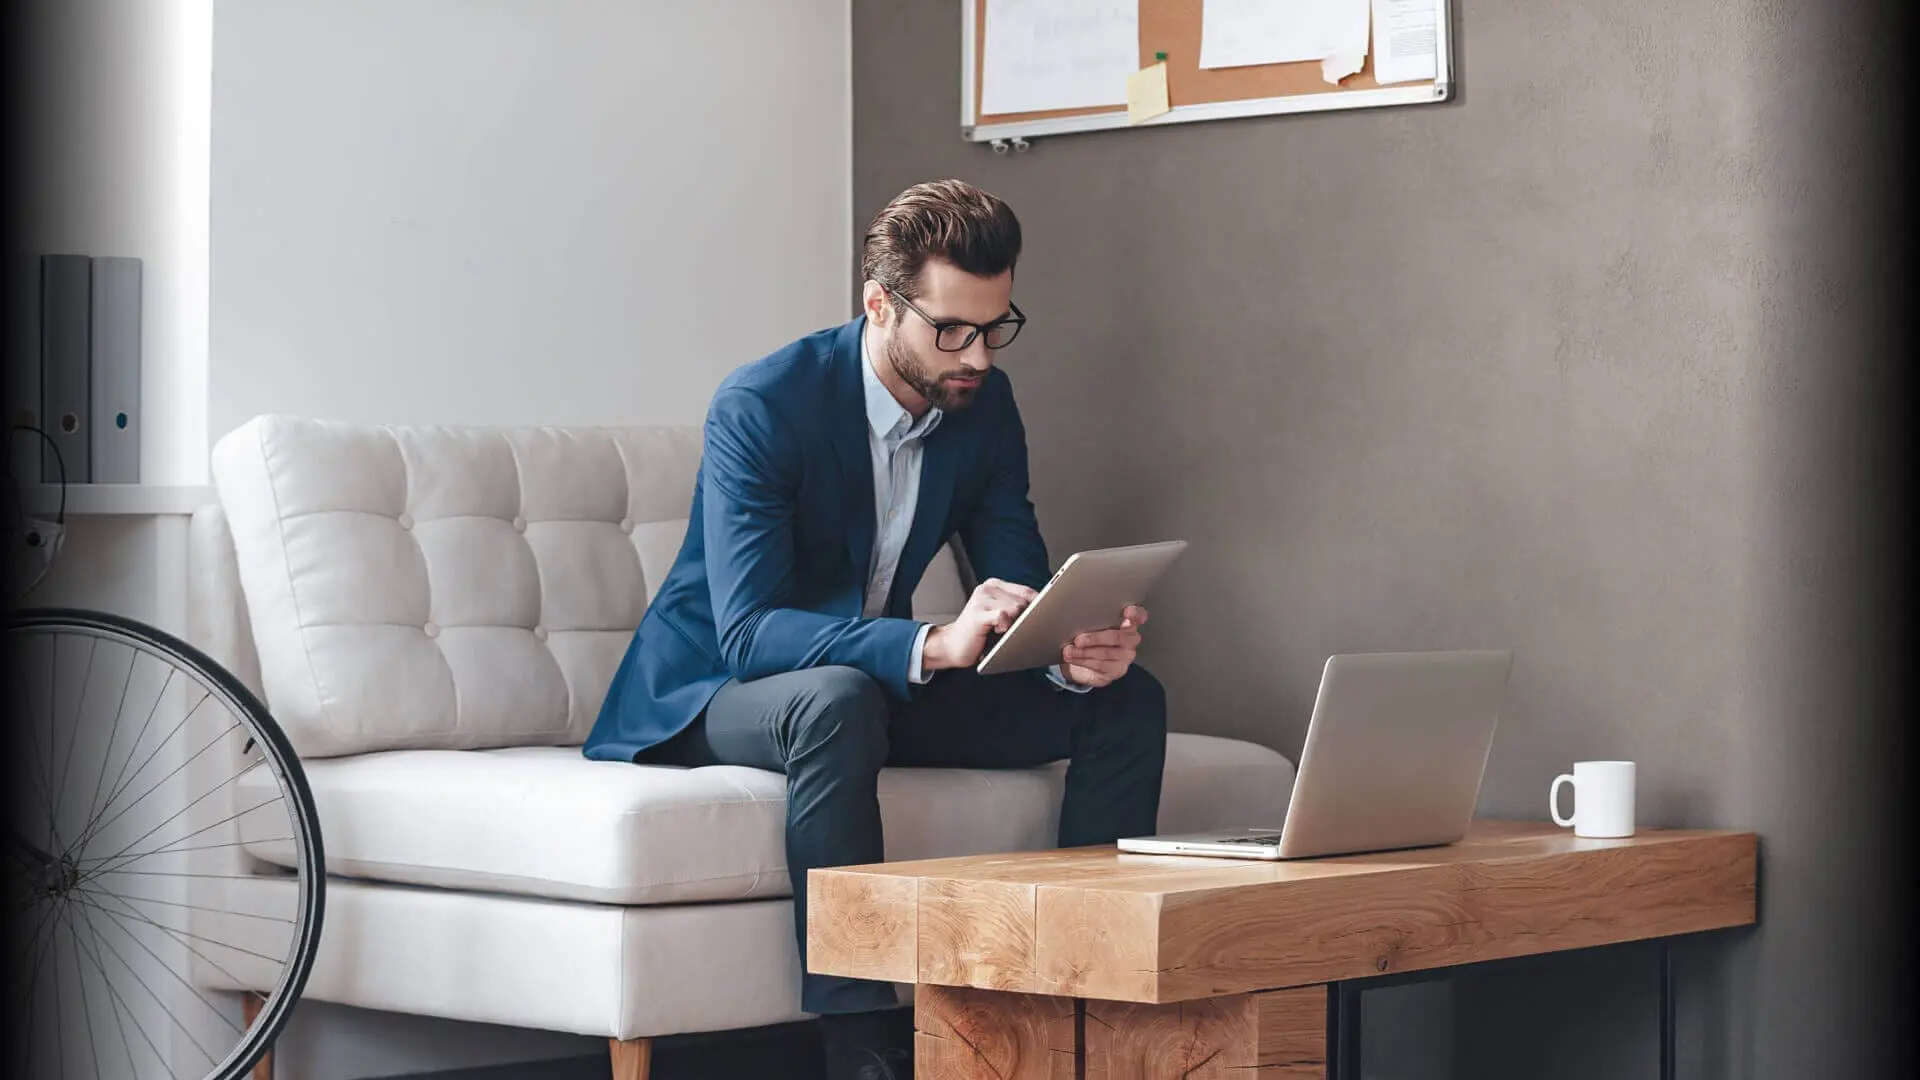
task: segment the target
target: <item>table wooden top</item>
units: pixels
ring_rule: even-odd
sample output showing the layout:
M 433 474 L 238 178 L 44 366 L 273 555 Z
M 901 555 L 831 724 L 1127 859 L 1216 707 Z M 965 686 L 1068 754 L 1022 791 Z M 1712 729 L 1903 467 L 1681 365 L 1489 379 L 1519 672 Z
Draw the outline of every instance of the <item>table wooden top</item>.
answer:
M 1121 1001 L 1160 1003 L 1468 963 L 1752 924 L 1755 920 L 1757 837 L 1746 831 L 1644 829 L 1621 840 L 1582 839 L 1544 822 L 1479 821 L 1459 844 L 1408 851 L 1281 862 L 1122 853 L 1112 846 L 900 862 L 812 871 L 808 881 L 809 970 L 827 974 Z

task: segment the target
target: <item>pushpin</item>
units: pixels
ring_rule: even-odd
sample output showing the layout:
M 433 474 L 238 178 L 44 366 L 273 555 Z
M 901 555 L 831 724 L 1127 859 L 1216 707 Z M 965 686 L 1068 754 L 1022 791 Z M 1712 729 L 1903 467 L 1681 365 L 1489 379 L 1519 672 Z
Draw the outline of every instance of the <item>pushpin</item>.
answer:
M 1166 51 L 1155 52 L 1156 61 L 1160 61 L 1162 62 L 1166 61 L 1168 57 Z

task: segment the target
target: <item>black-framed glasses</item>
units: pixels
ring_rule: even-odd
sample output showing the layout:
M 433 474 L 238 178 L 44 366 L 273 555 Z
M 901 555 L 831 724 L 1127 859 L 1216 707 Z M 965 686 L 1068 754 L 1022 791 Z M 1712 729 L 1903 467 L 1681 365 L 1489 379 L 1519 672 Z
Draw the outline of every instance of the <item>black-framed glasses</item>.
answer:
M 902 294 L 889 290 L 893 296 L 933 327 L 936 333 L 936 349 L 948 352 L 960 352 L 969 347 L 975 340 L 983 335 L 986 347 L 990 350 L 998 350 L 1012 342 L 1024 325 L 1026 318 L 1015 303 L 1009 302 L 1011 314 L 985 324 L 978 324 L 956 320 L 935 320 Z

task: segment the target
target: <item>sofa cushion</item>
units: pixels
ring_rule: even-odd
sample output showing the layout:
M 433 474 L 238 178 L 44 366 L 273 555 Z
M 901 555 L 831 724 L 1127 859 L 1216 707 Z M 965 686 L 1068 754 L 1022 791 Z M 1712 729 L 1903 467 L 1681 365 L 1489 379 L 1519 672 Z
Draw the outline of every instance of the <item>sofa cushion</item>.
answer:
M 698 427 L 493 429 L 378 426 L 267 416 L 252 420 L 218 441 L 211 460 L 267 703 L 303 759 L 402 749 L 577 745 L 585 740 L 636 626 L 683 543 L 701 448 Z M 931 617 L 957 613 L 965 598 L 952 552 L 943 550 L 916 590 L 915 608 Z
M 733 900 L 790 895 L 784 850 L 785 778 L 745 767 L 682 768 L 585 760 L 576 749 L 531 747 L 480 751 L 398 751 L 305 764 L 319 810 L 330 873 L 400 883 L 631 905 Z M 1065 764 L 1025 770 L 887 769 L 878 787 L 889 861 L 1054 847 Z M 1284 755 L 1252 743 L 1196 734 L 1170 734 L 1159 824 L 1161 832 L 1278 823 L 1286 808 L 1295 770 Z M 271 863 L 290 865 L 288 845 L 255 839 L 247 850 Z M 242 806 L 263 802 L 264 789 L 239 793 Z M 271 836 L 267 814 L 253 837 Z M 266 781 L 250 773 L 243 785 Z

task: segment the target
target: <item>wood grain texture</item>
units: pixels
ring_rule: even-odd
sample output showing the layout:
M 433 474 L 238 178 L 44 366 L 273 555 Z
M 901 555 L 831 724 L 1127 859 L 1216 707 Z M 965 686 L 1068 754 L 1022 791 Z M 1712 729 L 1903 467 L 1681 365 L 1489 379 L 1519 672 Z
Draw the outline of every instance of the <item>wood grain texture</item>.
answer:
M 811 972 L 914 983 L 918 971 L 916 901 L 919 886 L 917 878 L 883 873 L 812 870 L 807 877 L 807 967 Z
M 838 944 L 830 957 L 809 956 L 813 969 L 845 975 L 1120 1001 L 1166 1003 L 1513 957 L 1751 924 L 1754 920 L 1758 841 L 1750 832 L 1650 829 L 1623 840 L 1582 839 L 1541 822 L 1479 822 L 1463 842 L 1438 848 L 1280 863 L 1121 854 L 1111 847 L 907 862 L 810 874 L 810 927 L 841 927 L 825 935 Z
M 1309 987 L 1161 1005 L 1097 1001 L 1086 1002 L 1084 1028 L 1085 1080 L 1157 1080 L 1173 1076 L 1198 1080 L 1320 1080 L 1326 1076 L 1327 992 L 1325 987 Z
M 612 1080 L 648 1080 L 650 1074 L 652 1039 L 635 1039 L 631 1040 L 609 1040 Z
M 921 985 L 915 988 L 915 1077 L 925 1080 L 1075 1080 L 1078 1049 L 1076 1003 L 1071 999 L 962 988 Z
M 921 882 L 917 895 L 918 981 L 946 985 L 1025 991 L 1035 986 L 1035 887 L 1029 884 L 997 882 L 958 882 L 931 880 Z

